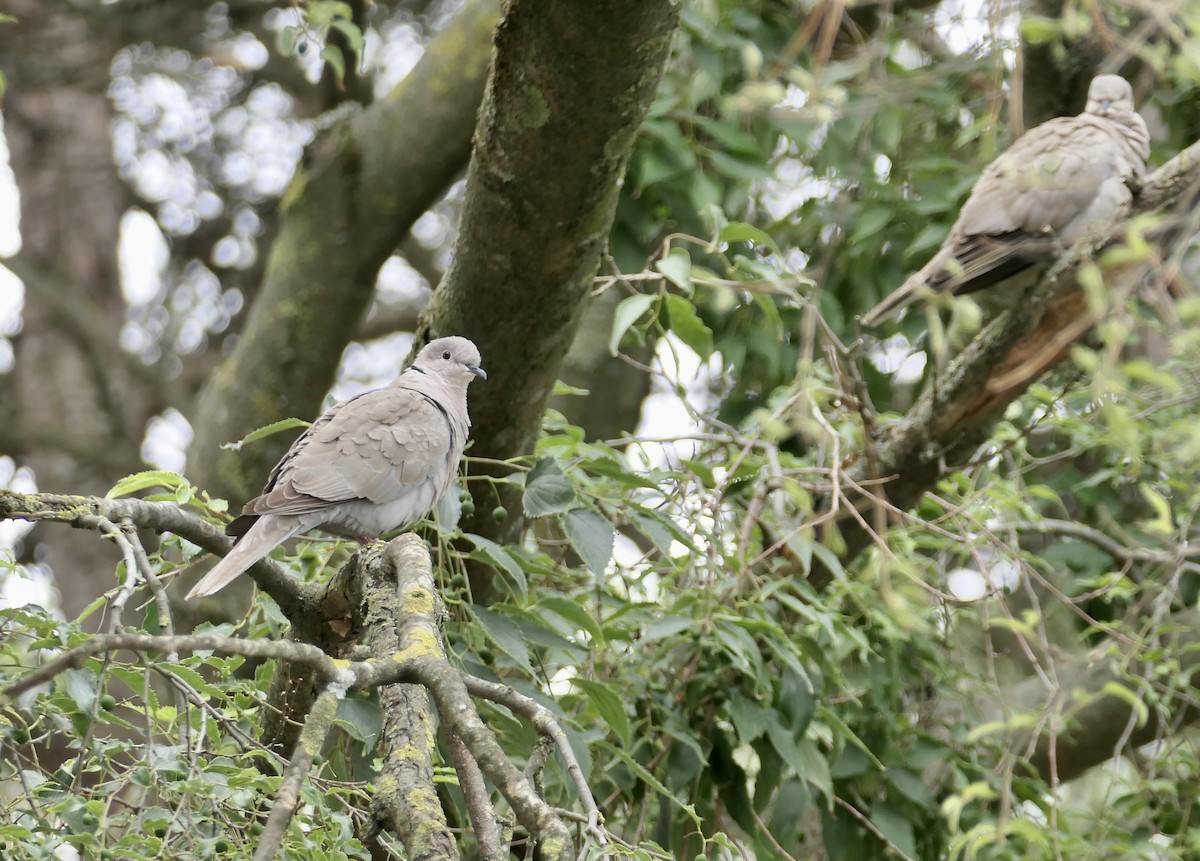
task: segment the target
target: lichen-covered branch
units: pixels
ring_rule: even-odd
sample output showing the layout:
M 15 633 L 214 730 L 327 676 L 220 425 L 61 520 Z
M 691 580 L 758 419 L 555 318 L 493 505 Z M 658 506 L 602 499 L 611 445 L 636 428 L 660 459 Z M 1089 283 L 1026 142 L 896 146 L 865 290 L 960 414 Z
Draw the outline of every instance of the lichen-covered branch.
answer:
M 385 759 L 371 807 L 377 823 L 388 823 L 404 844 L 409 859 L 457 859 L 459 854 L 434 785 L 435 719 L 427 691 L 419 685 L 389 684 L 378 690 L 384 720 L 379 742 Z M 419 537 L 407 533 L 389 544 L 381 555 L 368 556 L 361 568 L 363 576 L 360 616 L 373 659 L 383 662 L 428 654 L 444 661 L 440 629 L 444 608 L 436 591 L 429 554 Z
M 255 861 L 270 861 L 277 853 L 292 817 L 299 803 L 301 789 L 316 756 L 321 750 L 325 740 L 333 727 L 340 701 L 345 698 L 348 685 L 353 679 L 353 673 L 342 670 L 324 686 L 304 721 L 303 727 L 278 790 L 268 819 L 253 857 Z
M 252 640 L 211 634 L 166 636 L 131 634 L 100 634 L 50 660 L 4 690 L 5 697 L 13 698 L 52 679 L 64 670 L 81 667 L 88 658 L 119 650 L 142 652 L 184 652 L 207 651 L 264 659 L 276 659 L 302 663 L 313 668 L 322 678 L 331 679 L 336 675 L 338 669 L 334 662 L 318 648 L 306 644 L 288 641 Z
M 161 533 L 173 533 L 208 551 L 224 556 L 233 544 L 219 527 L 170 503 L 127 498 L 114 499 L 42 493 L 26 494 L 0 489 L 0 519 L 13 519 L 40 522 L 58 522 L 82 529 L 98 529 L 98 517 L 115 523 L 126 519 L 138 527 Z M 258 562 L 248 570 L 249 576 L 278 603 L 282 611 L 294 624 L 312 613 L 314 588 L 301 586 L 270 558 Z

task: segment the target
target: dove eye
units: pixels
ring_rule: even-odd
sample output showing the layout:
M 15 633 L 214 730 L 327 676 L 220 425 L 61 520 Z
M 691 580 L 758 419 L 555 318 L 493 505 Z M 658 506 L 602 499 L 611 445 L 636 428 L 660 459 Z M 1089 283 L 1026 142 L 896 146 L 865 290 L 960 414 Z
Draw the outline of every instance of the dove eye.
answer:
M 442 354 L 442 358 L 445 360 L 449 360 L 451 358 L 451 354 L 448 350 Z

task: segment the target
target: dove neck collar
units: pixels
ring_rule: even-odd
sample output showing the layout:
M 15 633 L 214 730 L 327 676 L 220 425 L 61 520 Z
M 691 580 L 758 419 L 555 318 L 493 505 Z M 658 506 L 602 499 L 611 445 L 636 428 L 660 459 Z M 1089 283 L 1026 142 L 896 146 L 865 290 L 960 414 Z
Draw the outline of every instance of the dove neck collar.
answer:
M 414 364 L 409 366 L 408 370 L 415 371 L 423 375 L 428 375 L 428 372 L 419 366 Z

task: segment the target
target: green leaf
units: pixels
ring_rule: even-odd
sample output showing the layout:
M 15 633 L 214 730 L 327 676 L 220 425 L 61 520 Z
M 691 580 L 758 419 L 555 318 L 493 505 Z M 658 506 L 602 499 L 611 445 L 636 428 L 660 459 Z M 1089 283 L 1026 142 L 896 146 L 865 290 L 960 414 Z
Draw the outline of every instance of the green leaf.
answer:
M 672 248 L 665 257 L 655 262 L 654 267 L 657 271 L 663 274 L 666 279 L 683 290 L 690 296 L 694 291 L 694 286 L 691 279 L 692 262 L 690 256 L 686 250 L 681 248 Z
M 470 610 L 478 621 L 485 636 L 527 673 L 533 673 L 527 647 L 516 624 L 506 617 L 487 608 L 476 605 L 470 605 Z
M 284 431 L 299 427 L 307 428 L 312 423 L 296 418 L 287 418 L 258 428 L 236 442 L 227 443 L 220 445 L 223 450 L 238 451 L 245 445 Z
M 893 209 L 882 207 L 873 207 L 861 213 L 855 221 L 855 227 L 851 237 L 851 245 L 860 242 L 877 233 L 890 223 L 894 215 Z
M 571 683 L 585 692 L 592 706 L 626 747 L 630 744 L 631 728 L 622 698 L 610 688 L 602 683 L 576 677 L 571 679 Z
M 768 712 L 766 716 L 766 734 L 772 745 L 796 775 L 806 780 L 828 798 L 832 798 L 832 778 L 828 762 L 813 742 L 807 739 L 799 740 L 780 723 L 776 715 Z
M 585 631 L 599 645 L 603 645 L 605 641 L 603 630 L 589 611 L 578 603 L 568 598 L 556 595 L 550 595 L 539 598 L 536 605 L 560 616 L 578 629 Z
M 702 826 L 702 821 L 696 813 L 694 806 L 685 802 L 679 797 L 672 793 L 665 785 L 624 749 L 604 742 L 600 745 L 625 764 L 633 773 L 636 777 L 644 782 L 654 790 L 677 806 L 680 810 L 687 814 L 697 827 Z
M 696 620 L 691 617 L 677 616 L 670 616 L 657 619 L 649 625 L 641 638 L 642 642 L 647 643 L 666 638 L 682 631 L 696 626 Z
M 739 694 L 735 693 L 729 697 L 728 706 L 732 722 L 742 743 L 749 743 L 760 737 L 767 729 L 768 722 L 765 718 L 767 713 L 763 707 Z
M 133 474 L 122 479 L 108 491 L 105 498 L 117 498 L 151 488 L 166 488 L 176 492 L 183 488 L 190 490 L 190 485 L 185 478 L 174 472 L 159 470 L 151 470 Z
M 522 500 L 525 515 L 534 518 L 567 511 L 575 499 L 575 488 L 554 459 L 545 458 L 538 461 L 526 477 L 525 489 Z
M 668 555 L 672 544 L 675 539 L 672 533 L 661 521 L 661 517 L 657 518 L 642 513 L 636 510 L 630 509 L 626 514 L 631 523 L 651 541 L 661 553 Z
M 731 222 L 722 229 L 719 235 L 720 240 L 727 243 L 748 242 L 752 244 L 765 246 L 776 254 L 781 254 L 780 250 L 774 239 L 765 231 L 750 224 L 742 222 Z
M 680 527 L 670 516 L 655 509 L 639 507 L 629 509 L 626 513 L 639 529 L 645 533 L 663 553 L 669 555 L 672 541 L 677 541 L 693 552 L 699 552 L 691 536 Z
M 383 716 L 381 707 L 375 699 L 360 695 L 346 697 L 339 702 L 335 720 L 351 737 L 363 744 L 364 753 L 373 749 L 382 729 Z
M 276 49 L 280 55 L 287 57 L 292 55 L 296 46 L 299 33 L 298 27 L 290 26 L 284 26 L 276 34 Z
M 657 300 L 658 296 L 647 294 L 636 294 L 623 299 L 617 306 L 614 313 L 613 327 L 609 345 L 611 355 L 617 356 L 620 344 L 625 334 L 630 328 Z
M 1021 17 L 1020 26 L 1021 33 L 1027 43 L 1034 45 L 1042 44 L 1059 38 L 1062 34 L 1062 25 L 1059 20 L 1035 15 L 1026 15 Z
M 682 297 L 670 294 L 665 297 L 670 319 L 670 328 L 683 342 L 703 359 L 707 360 L 713 354 L 713 333 L 698 315 L 690 302 Z
M 336 79 L 339 83 L 344 81 L 346 68 L 343 53 L 336 45 L 326 45 L 321 51 L 320 56 L 332 69 Z
M 563 524 L 570 543 L 591 571 L 598 577 L 603 575 L 612 556 L 614 541 L 614 530 L 611 523 L 599 514 L 587 508 L 577 508 L 568 512 L 563 519 Z
M 526 601 L 528 597 L 528 583 L 522 568 L 508 551 L 502 546 L 486 538 L 468 532 L 465 537 L 472 542 L 480 553 L 507 574 L 522 602 Z
M 82 713 L 90 713 L 94 708 L 98 693 L 98 677 L 92 670 L 85 668 L 78 668 L 65 670 L 59 677 L 59 685 L 62 691 L 68 695 Z
M 881 834 L 906 856 L 912 858 L 917 857 L 917 852 L 913 827 L 913 823 L 898 810 L 885 802 L 878 802 L 872 808 L 870 818 Z
M 845 579 L 845 571 L 840 561 L 833 551 L 823 544 L 817 542 L 813 542 L 812 547 L 812 552 L 835 579 L 841 580 Z
M 351 50 L 356 55 L 361 56 L 365 43 L 363 35 L 359 27 L 350 20 L 342 19 L 337 19 L 332 21 L 330 26 L 344 35 Z

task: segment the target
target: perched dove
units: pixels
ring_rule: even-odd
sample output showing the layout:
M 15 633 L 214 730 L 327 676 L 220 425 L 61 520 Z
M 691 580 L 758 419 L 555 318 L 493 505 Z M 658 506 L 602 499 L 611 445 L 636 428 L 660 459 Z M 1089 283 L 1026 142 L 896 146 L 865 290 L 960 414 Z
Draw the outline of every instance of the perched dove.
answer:
M 1086 108 L 1079 116 L 1056 118 L 1031 129 L 986 168 L 963 207 L 944 244 L 932 260 L 862 318 L 862 324 L 873 327 L 918 298 L 939 292 L 961 295 L 996 285 L 1037 263 L 1046 261 L 1099 225 L 1127 211 L 1132 197 L 1127 181 L 1142 174 L 1149 151 L 1149 137 L 1145 121 L 1134 111 L 1131 85 L 1118 75 L 1101 75 L 1091 81 Z
M 263 494 L 245 504 L 242 514 L 226 527 L 226 533 L 235 536 L 234 548 L 190 590 L 188 599 L 214 594 L 290 537 L 317 528 L 348 537 L 373 537 L 391 529 L 407 527 L 427 515 L 454 480 L 470 426 L 466 396 L 469 383 L 477 376 L 486 379 L 475 344 L 462 337 L 445 337 L 429 342 L 391 385 L 358 396 L 329 408 L 296 440 L 271 473 Z

